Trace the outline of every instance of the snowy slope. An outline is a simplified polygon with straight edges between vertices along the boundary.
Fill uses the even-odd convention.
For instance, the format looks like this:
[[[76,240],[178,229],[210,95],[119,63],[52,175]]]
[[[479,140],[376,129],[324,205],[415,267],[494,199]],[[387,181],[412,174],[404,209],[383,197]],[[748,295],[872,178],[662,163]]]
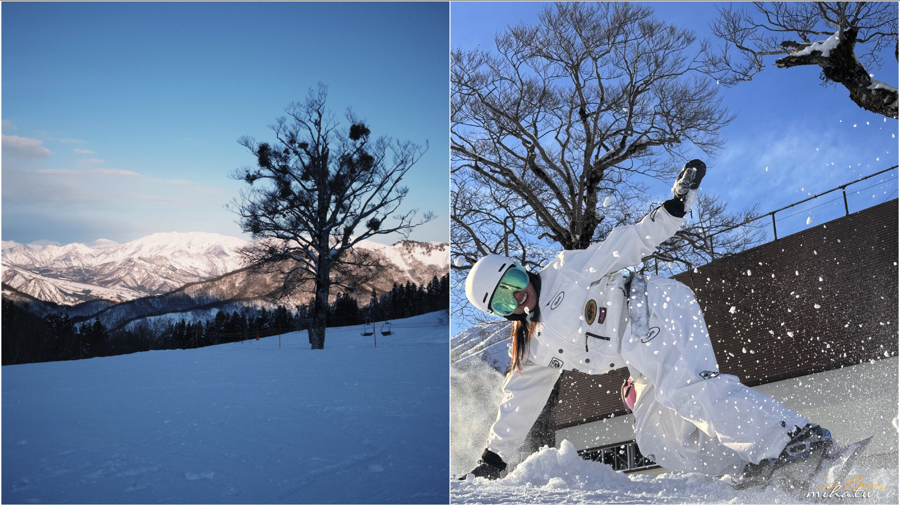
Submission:
[[[292,333],[277,337],[192,350],[157,351],[78,361],[6,366],[2,368],[2,498],[4,503],[437,503],[448,504],[447,312],[394,321],[392,336],[363,337],[357,328],[328,329],[325,350],[310,351],[306,332]]]
[[[413,280],[420,285],[425,285],[431,280],[431,276],[440,273],[439,277],[449,269],[450,255],[450,249],[448,243],[428,242],[402,241],[389,246],[364,240],[359,243],[360,248],[381,252],[392,265],[395,271]]]
[[[21,292],[43,301],[57,302],[64,301],[68,302],[93,300],[100,299],[120,302],[134,299],[146,295],[144,293],[126,288],[109,288],[93,284],[80,283],[63,279],[50,278],[18,267],[4,265],[3,282]]]
[[[509,354],[510,335],[512,326],[510,322],[502,320],[476,325],[456,335],[451,338],[451,363],[455,368],[463,367],[474,361],[484,361],[494,369],[505,374],[508,370],[510,361]]]

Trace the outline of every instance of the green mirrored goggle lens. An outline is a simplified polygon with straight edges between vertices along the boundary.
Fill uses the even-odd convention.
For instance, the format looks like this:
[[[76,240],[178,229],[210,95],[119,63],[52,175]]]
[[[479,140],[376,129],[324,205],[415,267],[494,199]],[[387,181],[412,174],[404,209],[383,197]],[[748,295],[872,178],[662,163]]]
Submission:
[[[513,314],[518,305],[512,293],[508,291],[497,291],[491,304],[491,307],[495,313],[504,316]]]
[[[519,268],[514,267],[507,271],[501,279],[495,291],[491,301],[491,307],[494,312],[505,316],[513,313],[518,305],[512,293],[526,289],[529,281],[527,273]]]

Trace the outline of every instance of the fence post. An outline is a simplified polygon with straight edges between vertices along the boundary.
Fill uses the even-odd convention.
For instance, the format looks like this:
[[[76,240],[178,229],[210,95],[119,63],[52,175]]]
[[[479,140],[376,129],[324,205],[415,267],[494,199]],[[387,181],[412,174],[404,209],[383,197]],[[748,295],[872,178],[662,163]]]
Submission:
[[[849,216],[849,211],[845,187],[842,187],[843,198],[845,206],[845,216]]]

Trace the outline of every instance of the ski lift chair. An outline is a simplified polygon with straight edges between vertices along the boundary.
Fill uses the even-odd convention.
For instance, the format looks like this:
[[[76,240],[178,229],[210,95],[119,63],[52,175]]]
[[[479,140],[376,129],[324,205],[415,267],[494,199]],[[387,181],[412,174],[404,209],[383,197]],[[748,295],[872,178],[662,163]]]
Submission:
[[[390,335],[394,334],[391,330],[391,323],[389,322],[384,322],[381,328],[381,332],[383,336]]]
[[[364,325],[362,333],[359,335],[364,336],[370,336],[374,334],[374,327],[372,323],[365,322]]]

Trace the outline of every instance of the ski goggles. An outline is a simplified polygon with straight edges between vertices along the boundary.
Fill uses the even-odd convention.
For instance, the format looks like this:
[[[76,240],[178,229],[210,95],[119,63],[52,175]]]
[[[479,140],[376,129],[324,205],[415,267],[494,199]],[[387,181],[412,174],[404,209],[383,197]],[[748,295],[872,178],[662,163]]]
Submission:
[[[520,266],[514,264],[503,276],[495,289],[490,301],[489,306],[493,312],[503,316],[512,315],[518,306],[518,303],[513,294],[525,289],[529,283],[529,279],[526,271]]]

